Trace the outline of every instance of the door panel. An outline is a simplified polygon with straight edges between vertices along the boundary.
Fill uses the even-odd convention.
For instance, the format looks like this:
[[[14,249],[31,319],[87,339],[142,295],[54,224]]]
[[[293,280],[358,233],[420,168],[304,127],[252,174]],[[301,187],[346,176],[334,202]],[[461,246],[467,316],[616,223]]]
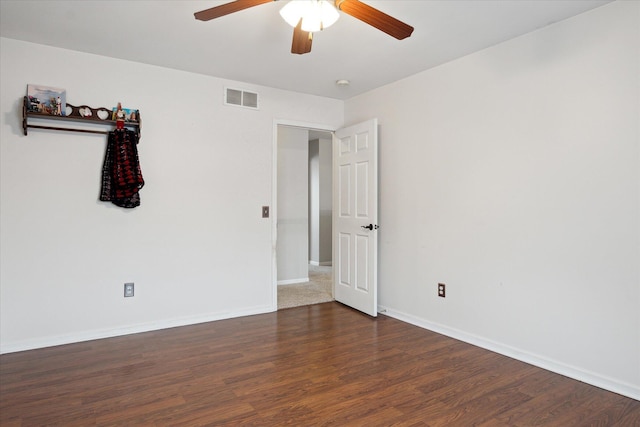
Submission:
[[[350,186],[351,182],[351,164],[341,165],[339,171],[339,183],[338,185],[340,197],[339,215],[342,217],[349,217],[351,214],[351,206],[350,202],[351,196]]]
[[[356,189],[357,193],[356,198],[356,214],[358,218],[365,219],[369,218],[368,191],[369,191],[368,184],[368,174],[369,162],[361,162],[356,164]]]
[[[335,184],[334,199],[334,237],[335,275],[334,279],[336,300],[373,316],[377,315],[377,162],[377,120],[375,119],[337,131],[334,138],[334,180]]]
[[[337,270],[339,273],[338,280],[338,284],[344,286],[350,287],[351,284],[350,279],[350,269],[351,265],[350,260],[350,243],[351,235],[344,233],[339,233],[339,243],[338,254],[337,258],[338,266]]]
[[[357,260],[355,264],[357,269],[356,274],[357,281],[356,285],[356,289],[362,291],[367,292],[369,291],[370,283],[368,272],[369,262],[369,255],[368,250],[370,238],[367,236],[358,235],[356,238],[356,255]]]

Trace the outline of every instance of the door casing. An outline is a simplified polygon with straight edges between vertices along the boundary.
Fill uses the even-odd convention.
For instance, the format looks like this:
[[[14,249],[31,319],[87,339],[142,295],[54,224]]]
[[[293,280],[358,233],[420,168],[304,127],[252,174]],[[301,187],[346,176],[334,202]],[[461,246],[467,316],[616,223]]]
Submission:
[[[272,258],[272,303],[273,311],[277,311],[277,236],[278,232],[277,227],[277,195],[278,155],[278,126],[286,126],[304,128],[311,130],[318,130],[332,133],[336,130],[334,126],[323,124],[276,119],[273,126],[272,169],[272,192],[270,213],[270,217],[272,229],[272,246],[271,250]]]

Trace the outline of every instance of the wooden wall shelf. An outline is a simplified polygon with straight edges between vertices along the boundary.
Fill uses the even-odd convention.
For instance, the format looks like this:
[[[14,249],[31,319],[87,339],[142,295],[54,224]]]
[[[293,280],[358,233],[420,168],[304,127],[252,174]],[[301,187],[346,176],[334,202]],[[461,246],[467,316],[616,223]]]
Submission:
[[[116,121],[111,119],[113,110],[102,107],[98,108],[93,108],[85,105],[77,106],[66,103],[67,110],[72,109],[66,116],[59,116],[40,113],[36,111],[32,111],[28,97],[26,95],[23,102],[23,129],[25,137],[28,133],[27,128],[67,131],[86,133],[108,134],[110,130],[115,129]],[[100,130],[68,127],[50,126],[29,123],[29,119],[48,120],[73,124],[82,122],[102,128],[108,126],[112,128],[108,130]],[[136,121],[125,121],[125,128],[136,131],[140,137],[141,130],[141,122],[139,110],[136,115]]]

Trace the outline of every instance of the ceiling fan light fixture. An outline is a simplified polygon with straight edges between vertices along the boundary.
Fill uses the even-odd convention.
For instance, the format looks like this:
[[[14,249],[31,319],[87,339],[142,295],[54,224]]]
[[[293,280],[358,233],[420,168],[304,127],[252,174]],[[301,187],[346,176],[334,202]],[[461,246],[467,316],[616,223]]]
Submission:
[[[339,19],[339,14],[335,7],[327,0],[291,0],[280,10],[280,14],[287,23],[295,28],[302,18],[302,30],[308,32],[314,32],[322,30],[334,24]]]

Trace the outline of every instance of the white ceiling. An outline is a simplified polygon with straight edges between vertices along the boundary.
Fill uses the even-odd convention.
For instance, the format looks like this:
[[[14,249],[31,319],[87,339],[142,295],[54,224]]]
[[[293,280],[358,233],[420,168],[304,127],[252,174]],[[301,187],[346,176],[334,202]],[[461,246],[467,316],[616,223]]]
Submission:
[[[5,37],[240,81],[339,99],[348,98],[605,4],[612,0],[393,0],[364,2],[415,27],[413,36],[399,41],[374,28],[343,13],[335,25],[315,35],[312,52],[305,55],[290,54],[292,30],[279,15],[283,0],[258,6],[207,22],[194,20],[194,13],[229,1],[181,1],[111,0],[89,1],[0,0],[0,36]],[[337,87],[335,81],[348,78],[351,82],[349,87]]]

